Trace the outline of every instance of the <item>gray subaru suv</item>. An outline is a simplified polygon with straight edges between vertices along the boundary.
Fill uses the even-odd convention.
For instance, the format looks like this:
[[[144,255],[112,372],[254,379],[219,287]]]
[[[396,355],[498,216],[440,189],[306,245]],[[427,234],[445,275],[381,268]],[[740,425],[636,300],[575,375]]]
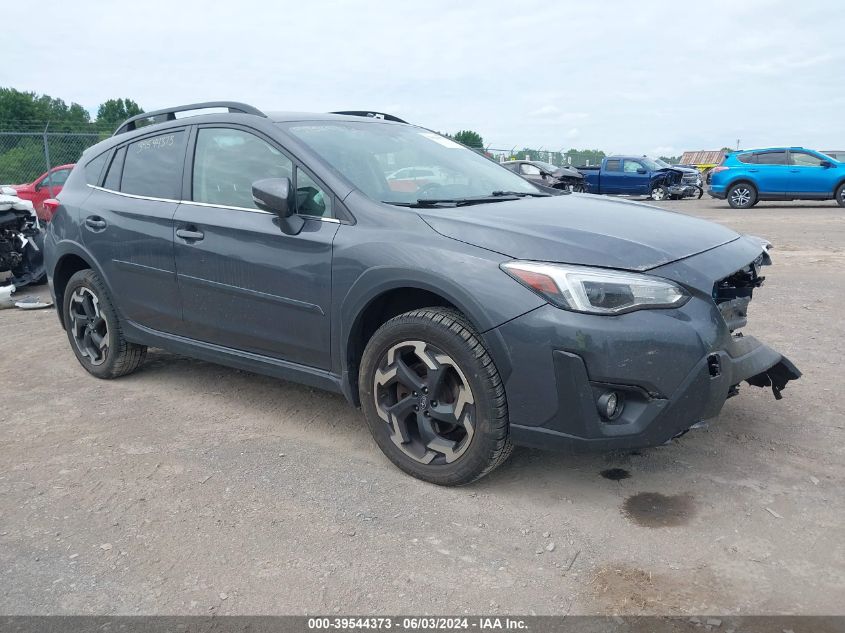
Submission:
[[[66,182],[45,240],[45,261],[60,320],[80,365],[97,378],[114,378],[137,370],[151,346],[340,393],[361,409],[376,443],[392,462],[415,477],[443,485],[466,484],[493,470],[519,445],[570,451],[628,449],[662,444],[717,413],[744,381],[779,392],[801,373],[777,351],[742,333],[753,290],[762,284],[761,267],[771,263],[766,242],[711,223],[638,204],[583,194],[550,195],[487,158],[445,137],[384,114],[353,112],[326,114],[270,113],[236,102],[210,102],[152,112],[129,119],[108,139],[86,150]]]

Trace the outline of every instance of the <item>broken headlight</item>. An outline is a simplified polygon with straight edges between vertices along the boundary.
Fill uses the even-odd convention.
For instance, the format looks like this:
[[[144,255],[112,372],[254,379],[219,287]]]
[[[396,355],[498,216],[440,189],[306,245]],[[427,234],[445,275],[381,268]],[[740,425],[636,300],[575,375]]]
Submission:
[[[683,305],[689,298],[689,294],[680,286],[665,279],[648,275],[589,267],[521,261],[513,261],[500,265],[506,273],[556,306],[568,310],[593,314],[612,315],[643,309],[674,308]]]

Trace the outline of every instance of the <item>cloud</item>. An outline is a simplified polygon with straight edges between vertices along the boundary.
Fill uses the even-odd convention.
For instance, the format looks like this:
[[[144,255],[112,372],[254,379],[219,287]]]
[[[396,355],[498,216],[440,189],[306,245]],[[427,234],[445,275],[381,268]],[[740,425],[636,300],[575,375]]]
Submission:
[[[627,3],[551,3],[546,0],[398,3],[387,0],[305,3],[270,3],[260,0],[218,3],[201,0],[150,0],[128,20],[121,4],[74,0],[74,10],[39,25],[37,46],[33,46],[31,31],[5,30],[0,85],[49,94],[94,110],[107,98],[131,97],[147,109],[214,99],[236,99],[267,110],[323,111],[359,108],[389,112],[406,120],[441,131],[476,130],[494,147],[564,147],[573,144],[612,151],[641,153],[655,147],[702,149],[734,146],[738,137],[745,146],[787,145],[845,146],[845,132],[841,112],[845,90],[837,79],[845,51],[845,13],[824,4],[789,0],[712,0],[680,29],[653,27],[667,22],[667,2],[652,0]],[[7,3],[3,16],[7,24],[29,23],[30,6],[25,3]],[[266,28],[256,37],[256,14]],[[732,37],[734,25],[741,25],[742,37]]]

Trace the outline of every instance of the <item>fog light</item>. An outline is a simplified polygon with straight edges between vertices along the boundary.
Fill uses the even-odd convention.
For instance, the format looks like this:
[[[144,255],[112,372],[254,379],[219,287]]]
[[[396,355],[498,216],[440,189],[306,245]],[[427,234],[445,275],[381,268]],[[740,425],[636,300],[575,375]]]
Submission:
[[[597,401],[597,407],[601,416],[610,421],[618,418],[621,414],[624,406],[623,399],[615,391],[609,391],[602,394]]]

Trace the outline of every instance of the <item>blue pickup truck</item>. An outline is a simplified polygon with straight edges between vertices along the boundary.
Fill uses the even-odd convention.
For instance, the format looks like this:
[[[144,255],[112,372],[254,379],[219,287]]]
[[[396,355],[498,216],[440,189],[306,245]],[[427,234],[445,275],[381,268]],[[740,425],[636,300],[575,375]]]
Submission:
[[[647,196],[655,200],[662,200],[670,197],[681,198],[701,192],[700,176],[697,170],[664,166],[652,159],[644,156],[610,156],[603,159],[600,166],[584,167],[577,168],[585,177],[586,193],[620,195]]]

